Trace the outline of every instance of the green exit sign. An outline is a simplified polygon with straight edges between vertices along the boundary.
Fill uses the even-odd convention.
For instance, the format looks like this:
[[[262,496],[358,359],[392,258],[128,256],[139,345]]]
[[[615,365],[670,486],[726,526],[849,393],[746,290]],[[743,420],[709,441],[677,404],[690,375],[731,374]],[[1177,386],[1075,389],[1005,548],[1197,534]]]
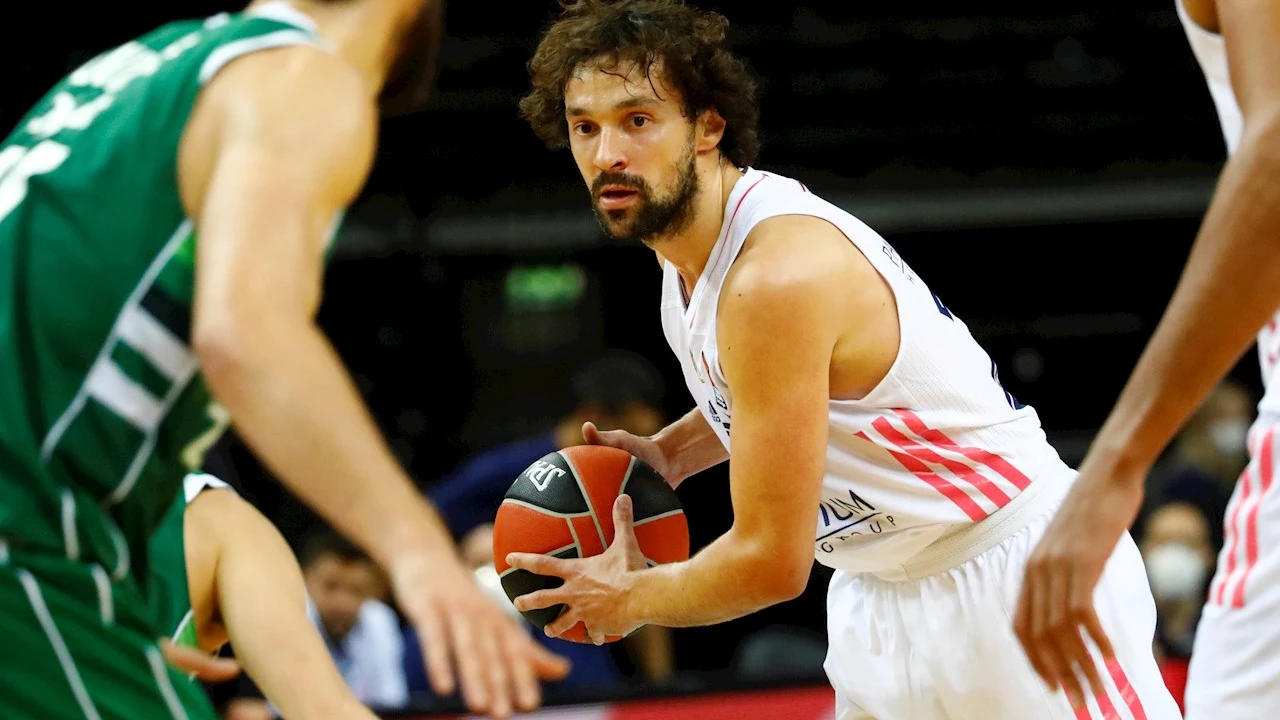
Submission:
[[[508,271],[505,282],[505,293],[507,304],[516,309],[531,310],[574,305],[582,297],[586,284],[586,274],[580,266],[571,263],[559,265],[515,266]]]

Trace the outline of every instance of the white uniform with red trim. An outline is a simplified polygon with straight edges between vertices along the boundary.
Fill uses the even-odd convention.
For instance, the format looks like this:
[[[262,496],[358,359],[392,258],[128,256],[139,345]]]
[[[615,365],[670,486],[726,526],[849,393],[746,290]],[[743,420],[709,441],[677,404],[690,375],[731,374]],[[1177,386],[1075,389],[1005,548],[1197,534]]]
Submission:
[[[1276,430],[1280,428],[1280,331],[1280,311],[1260,330],[1257,340],[1262,378],[1266,388],[1248,443],[1251,461],[1240,478],[1226,512],[1223,547],[1195,639],[1186,692],[1186,717],[1190,720],[1239,720],[1270,717],[1280,711],[1280,494],[1275,489]],[[1231,85],[1224,39],[1193,24],[1179,0],[1175,0],[1179,17],[1203,73],[1218,114],[1228,153],[1234,153],[1241,144],[1243,117]]]
[[[1075,475],[1047,441],[1035,412],[1000,387],[994,363],[959,320],[879,235],[849,214],[814,195],[795,180],[748,168],[731,192],[721,233],[701,277],[687,295],[676,268],[668,263],[664,271],[662,319],[667,340],[681,362],[687,384],[699,408],[726,447],[731,447],[733,393],[720,368],[716,344],[716,317],[722,282],[754,225],[779,214],[821,217],[843,232],[884,278],[896,297],[901,343],[890,373],[865,398],[830,401],[830,432],[815,540],[816,560],[836,569],[828,595],[830,649],[826,668],[836,690],[840,718],[1090,718],[1071,709],[1063,693],[1051,693],[1035,674],[1012,633],[1012,615],[1025,561]],[[1155,612],[1142,561],[1128,536],[1115,553],[1098,591],[1099,610],[1120,657],[1109,669],[1110,693],[1090,700],[1091,717],[1164,720],[1181,717],[1152,657]]]

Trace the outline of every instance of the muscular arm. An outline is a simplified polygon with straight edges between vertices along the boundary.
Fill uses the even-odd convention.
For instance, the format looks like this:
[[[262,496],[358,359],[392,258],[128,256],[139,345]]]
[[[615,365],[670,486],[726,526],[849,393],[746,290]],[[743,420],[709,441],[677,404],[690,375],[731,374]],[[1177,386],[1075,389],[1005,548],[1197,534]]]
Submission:
[[[300,571],[287,544],[272,525],[250,505],[231,491],[213,489],[200,493],[187,508],[184,520],[184,540],[188,554],[188,579],[193,607],[211,608],[213,624],[200,628],[204,647],[206,637],[229,638],[248,674],[286,717],[309,718],[326,717],[375,718],[349,691],[306,613],[305,592]]]
[[[1148,468],[1190,415],[1251,344],[1257,331],[1280,306],[1280,245],[1274,236],[1280,221],[1280,3],[1275,0],[1217,0],[1216,24],[1226,40],[1233,86],[1244,115],[1244,131],[1240,147],[1226,165],[1175,294],[1109,418],[1099,432],[1092,457],[1120,470],[1115,475],[1140,484]],[[1204,21],[1203,7],[1195,13],[1198,21]]]
[[[826,459],[832,354],[846,318],[885,311],[860,289],[881,282],[870,267],[834,229],[824,223],[776,219],[757,226],[722,290],[718,320],[719,360],[734,394],[730,486],[734,520],[731,529],[688,561],[637,572],[630,598],[635,616],[650,624],[674,627],[709,624],[729,620],[795,597],[804,590],[813,561],[813,535]],[[849,273],[871,273],[870,283]]]
[[[199,235],[192,339],[209,386],[252,448],[292,491],[370,553],[384,568],[395,569],[396,549],[418,548],[442,555],[452,552],[450,538],[387,447],[335,352],[313,320],[320,294],[324,250],[336,215],[359,193],[372,160],[376,119],[372,97],[352,70],[329,55],[305,47],[254,54],[231,63],[205,91],[185,138],[180,167],[182,187]]]

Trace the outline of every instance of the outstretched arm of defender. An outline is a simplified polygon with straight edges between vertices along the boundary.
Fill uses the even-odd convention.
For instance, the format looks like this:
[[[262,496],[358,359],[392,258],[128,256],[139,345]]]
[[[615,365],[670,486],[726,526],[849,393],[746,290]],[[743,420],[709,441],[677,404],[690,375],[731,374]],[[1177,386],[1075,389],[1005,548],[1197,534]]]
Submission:
[[[353,70],[332,56],[313,48],[291,48],[251,54],[228,65],[206,90],[187,129],[179,164],[182,189],[198,228],[193,339],[208,385],[230,414],[239,433],[285,484],[391,573],[399,604],[421,633],[433,687],[441,695],[453,692],[456,665],[464,697],[473,710],[509,714],[513,693],[523,708],[538,702],[537,676],[554,677],[564,672],[564,664],[534,644],[523,630],[487,601],[461,563],[444,526],[390,452],[338,356],[315,323],[326,244],[336,216],[359,193],[372,160],[376,122],[373,95]]]
[[[1280,244],[1275,239],[1280,203],[1280,0],[1217,0],[1216,25],[1226,40],[1232,84],[1244,116],[1243,136],[1235,155],[1227,162],[1182,277],[1167,310],[1112,411],[1082,463],[1076,484],[1029,560],[1015,619],[1015,629],[1034,667],[1051,686],[1061,686],[1078,699],[1085,695],[1076,673],[1084,673],[1096,690],[1102,686],[1081,627],[1107,655],[1111,650],[1093,607],[1093,592],[1120,537],[1130,527],[1141,505],[1145,480],[1156,459],[1192,413],[1253,342],[1257,332],[1280,307]],[[1197,3],[1196,21],[1204,22],[1208,4]]]

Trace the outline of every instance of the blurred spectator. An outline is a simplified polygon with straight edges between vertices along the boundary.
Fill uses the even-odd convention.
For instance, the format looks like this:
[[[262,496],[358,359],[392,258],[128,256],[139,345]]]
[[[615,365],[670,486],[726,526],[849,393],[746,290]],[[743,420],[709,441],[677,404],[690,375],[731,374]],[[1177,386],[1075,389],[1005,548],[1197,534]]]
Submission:
[[[1218,386],[1192,416],[1178,436],[1167,459],[1152,474],[1148,495],[1149,499],[1147,514],[1154,508],[1169,502],[1185,502],[1201,510],[1207,519],[1211,541],[1215,548],[1221,544],[1225,511],[1236,481],[1248,462],[1246,440],[1248,430],[1255,416],[1255,401],[1243,386],[1229,379]]]
[[[1200,612],[1203,606],[1215,555],[1207,517],[1201,509],[1184,502],[1168,502],[1154,510],[1147,521],[1140,545],[1158,610],[1157,644],[1163,656],[1189,657]]]
[[[1205,600],[1215,554],[1209,521],[1204,511],[1190,503],[1174,501],[1158,506],[1149,515],[1140,541],[1140,545],[1157,608],[1157,631],[1154,640],[1156,654],[1169,689],[1181,707],[1183,699],[1187,664],[1190,657],[1196,629]]]
[[[407,705],[408,695],[403,668],[404,647],[398,619],[394,611],[383,603],[368,596],[371,588],[376,586],[376,568],[368,557],[344,538],[326,528],[314,533],[303,546],[300,559],[308,597],[308,611],[326,643],[338,669],[355,695],[365,704],[375,708],[396,709]]]
[[[593,421],[601,430],[624,429],[639,435],[651,435],[666,425],[661,406],[665,386],[661,375],[648,361],[631,353],[617,351],[605,353],[578,371],[572,379],[573,409],[548,429],[477,454],[428,490],[428,494],[459,541],[460,550],[472,568],[479,570],[492,564],[492,522],[505,493],[517,476],[536,460],[559,449],[583,443],[581,424]],[[593,691],[621,683],[622,675],[610,647],[575,643],[544,636],[540,631],[534,635],[552,651],[568,657],[573,665],[568,678],[551,686]],[[623,642],[634,665],[645,680],[656,683],[668,680],[674,665],[670,630],[648,625]],[[412,693],[430,695],[415,633],[410,629],[406,631],[405,674]]]

